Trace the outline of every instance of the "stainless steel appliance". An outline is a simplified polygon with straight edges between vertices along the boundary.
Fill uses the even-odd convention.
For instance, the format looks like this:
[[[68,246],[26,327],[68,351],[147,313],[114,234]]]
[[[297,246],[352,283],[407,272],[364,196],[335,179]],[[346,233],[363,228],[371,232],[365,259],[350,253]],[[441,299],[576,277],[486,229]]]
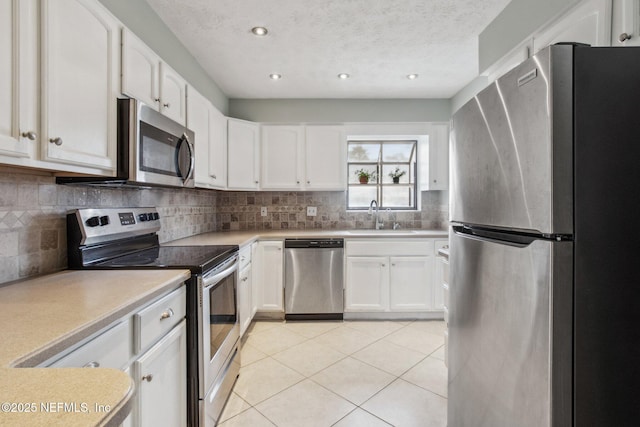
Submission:
[[[184,187],[191,188],[195,186],[194,176],[195,154],[193,145],[195,136],[191,130],[161,114],[152,108],[135,99],[118,99],[118,132],[117,177],[57,177],[56,182],[60,184],[80,184],[102,186],[120,186],[124,185]]]
[[[240,362],[239,345],[239,321],[237,313],[237,270],[238,246],[231,245],[211,246],[160,246],[157,234],[160,228],[160,217],[156,208],[106,208],[102,209],[79,209],[67,214],[67,232],[69,267],[75,269],[125,269],[164,268],[189,269],[192,274],[187,286],[187,415],[185,425],[196,426],[215,426],[238,375]]]
[[[637,116],[640,93],[640,48],[593,48],[582,45],[551,45],[495,81],[453,115],[451,134],[451,207],[448,425],[452,427],[475,426],[627,426],[640,424],[640,402],[636,394],[640,376],[639,316],[640,298],[637,269],[630,260],[640,252],[640,234],[635,224],[640,206],[635,190],[640,180],[640,121]]]
[[[301,319],[343,319],[343,260],[344,248],[343,239],[285,239],[285,318],[290,320]]]

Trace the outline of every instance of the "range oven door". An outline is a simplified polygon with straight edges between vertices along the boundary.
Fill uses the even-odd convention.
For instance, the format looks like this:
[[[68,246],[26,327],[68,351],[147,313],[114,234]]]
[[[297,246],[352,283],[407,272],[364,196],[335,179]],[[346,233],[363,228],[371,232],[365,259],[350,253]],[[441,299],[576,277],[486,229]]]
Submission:
[[[225,368],[229,358],[237,347],[237,343],[239,339],[239,321],[237,309],[237,254],[215,269],[212,273],[203,277],[200,295],[199,330],[199,399],[204,399],[205,395],[219,375]]]

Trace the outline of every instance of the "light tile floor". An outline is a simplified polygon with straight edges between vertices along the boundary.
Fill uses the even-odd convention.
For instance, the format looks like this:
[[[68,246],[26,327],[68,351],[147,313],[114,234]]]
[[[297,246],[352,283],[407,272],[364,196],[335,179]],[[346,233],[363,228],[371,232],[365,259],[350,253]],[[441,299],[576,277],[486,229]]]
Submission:
[[[444,321],[331,321],[297,322],[260,321],[252,325],[242,349],[240,375],[221,418],[220,427],[313,427],[357,427],[395,426],[446,427],[447,385],[447,372],[444,362]]]

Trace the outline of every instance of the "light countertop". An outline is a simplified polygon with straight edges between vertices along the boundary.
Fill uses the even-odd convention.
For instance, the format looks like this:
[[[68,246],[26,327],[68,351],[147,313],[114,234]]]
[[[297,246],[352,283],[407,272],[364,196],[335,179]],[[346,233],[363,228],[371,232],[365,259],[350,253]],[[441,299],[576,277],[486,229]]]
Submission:
[[[65,271],[0,287],[0,378],[0,426],[46,425],[51,426],[88,426],[119,425],[129,413],[134,389],[130,376],[120,370],[100,368],[33,368],[69,347],[79,342],[188,279],[189,270],[151,270]]]
[[[242,231],[226,231],[205,233],[169,242],[162,244],[168,246],[178,246],[191,245],[195,246],[208,245],[235,245],[244,246],[258,240],[275,240],[291,238],[328,238],[332,237],[343,238],[448,238],[448,230],[408,230],[404,229],[392,230],[352,229],[354,230],[264,230]]]

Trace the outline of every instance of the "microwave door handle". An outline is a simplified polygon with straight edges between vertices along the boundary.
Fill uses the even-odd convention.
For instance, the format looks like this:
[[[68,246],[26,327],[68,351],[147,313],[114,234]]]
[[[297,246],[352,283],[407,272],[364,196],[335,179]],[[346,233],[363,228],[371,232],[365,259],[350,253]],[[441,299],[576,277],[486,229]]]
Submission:
[[[176,147],[176,164],[179,175],[183,177],[183,183],[192,178],[194,168],[194,152],[193,147],[189,141],[187,135],[183,134]],[[189,157],[190,159],[188,172],[184,175],[180,167],[180,152],[182,148],[183,143],[186,143],[186,146],[189,151]]]

